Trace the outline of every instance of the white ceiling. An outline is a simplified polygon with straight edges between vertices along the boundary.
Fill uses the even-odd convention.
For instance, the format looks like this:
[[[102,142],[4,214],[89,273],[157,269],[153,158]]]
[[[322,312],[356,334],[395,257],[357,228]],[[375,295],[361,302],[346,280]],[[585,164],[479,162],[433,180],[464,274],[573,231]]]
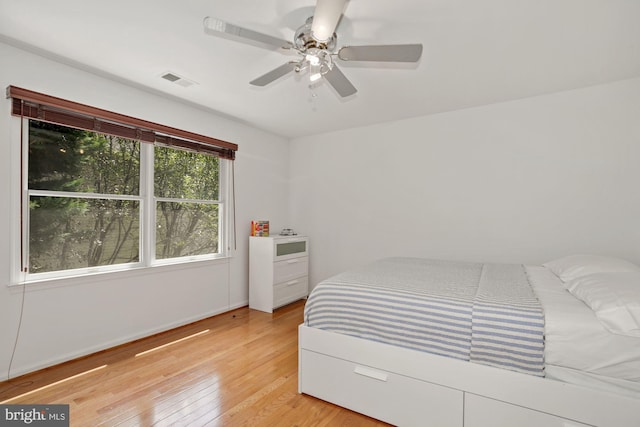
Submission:
[[[294,58],[289,55],[243,44],[205,34],[202,23],[204,16],[212,16],[243,27],[292,41],[294,32],[313,12],[316,0],[0,0],[0,40],[49,54],[65,62],[195,104],[288,138],[494,103],[640,76],[640,0],[350,0],[338,29],[338,45],[422,43],[425,49],[418,66],[339,63],[341,69],[359,91],[356,95],[342,100],[326,82],[311,91],[307,77],[292,74],[262,88],[252,86],[247,82]],[[168,70],[198,83],[186,88],[159,78]]]

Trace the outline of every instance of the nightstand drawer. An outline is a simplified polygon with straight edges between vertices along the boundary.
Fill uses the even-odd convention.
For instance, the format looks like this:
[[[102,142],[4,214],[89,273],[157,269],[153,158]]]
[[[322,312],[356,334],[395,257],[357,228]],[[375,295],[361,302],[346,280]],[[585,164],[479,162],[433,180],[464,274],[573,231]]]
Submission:
[[[302,298],[308,295],[308,276],[301,277],[282,283],[280,283],[274,286],[274,308]]]
[[[273,245],[274,261],[280,261],[293,258],[304,257],[308,255],[308,238],[300,236],[285,237],[281,236],[273,239]]]
[[[308,274],[308,257],[300,257],[287,260],[275,262],[273,265],[273,283],[276,284],[294,279]]]

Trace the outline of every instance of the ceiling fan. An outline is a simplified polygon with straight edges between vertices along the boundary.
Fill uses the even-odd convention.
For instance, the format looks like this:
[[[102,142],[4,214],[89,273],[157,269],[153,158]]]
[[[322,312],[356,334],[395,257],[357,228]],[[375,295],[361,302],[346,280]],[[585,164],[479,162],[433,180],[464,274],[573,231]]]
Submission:
[[[317,0],[314,14],[296,32],[292,42],[237,26],[212,17],[205,17],[204,28],[206,33],[262,47],[294,51],[302,57],[298,60],[288,62],[251,81],[250,85],[265,86],[293,71],[300,73],[309,70],[309,78],[312,84],[323,78],[332,86],[341,97],[347,97],[354,94],[358,91],[340,70],[336,64],[336,59],[344,61],[405,62],[418,62],[422,53],[422,44],[344,46],[336,51],[337,41],[336,28],[343,13],[348,0]]]

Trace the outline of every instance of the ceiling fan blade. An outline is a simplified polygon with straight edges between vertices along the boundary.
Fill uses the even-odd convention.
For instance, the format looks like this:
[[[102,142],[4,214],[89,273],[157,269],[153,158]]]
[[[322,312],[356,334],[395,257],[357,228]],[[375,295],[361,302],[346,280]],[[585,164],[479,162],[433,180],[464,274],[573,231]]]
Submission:
[[[327,41],[331,38],[335,31],[338,23],[346,6],[347,0],[317,0],[316,7],[314,12],[311,30],[312,37],[321,42]]]
[[[355,94],[357,90],[335,64],[334,64],[331,70],[324,74],[325,79],[329,82],[332,87],[336,90],[341,97],[346,97]]]
[[[289,49],[294,45],[290,42],[268,35],[234,25],[216,18],[210,17],[205,17],[203,23],[205,33],[221,37],[240,42],[256,45],[260,47]]]
[[[256,86],[265,86],[270,83],[287,74],[295,69],[297,62],[293,61],[284,64],[269,72],[251,81],[250,84]]]
[[[388,62],[416,62],[420,59],[423,49],[422,44],[406,44],[402,45],[380,45],[358,46],[345,46],[340,49],[337,56],[342,60],[349,61],[365,61]]]

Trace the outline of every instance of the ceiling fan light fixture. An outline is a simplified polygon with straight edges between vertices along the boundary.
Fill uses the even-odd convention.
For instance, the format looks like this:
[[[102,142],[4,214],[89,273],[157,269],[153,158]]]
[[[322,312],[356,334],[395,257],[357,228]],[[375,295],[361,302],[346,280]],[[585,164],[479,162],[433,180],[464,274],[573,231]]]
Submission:
[[[312,48],[307,50],[302,61],[298,69],[303,70],[309,67],[310,73],[310,80],[312,84],[317,81],[333,67],[333,64],[331,56],[325,49]]]
[[[312,54],[306,54],[305,58],[309,63],[312,66],[317,66],[321,65],[321,61],[318,55]]]
[[[315,82],[321,79],[322,77],[321,69],[321,65],[320,64],[316,65],[311,64],[310,69],[310,82]]]

